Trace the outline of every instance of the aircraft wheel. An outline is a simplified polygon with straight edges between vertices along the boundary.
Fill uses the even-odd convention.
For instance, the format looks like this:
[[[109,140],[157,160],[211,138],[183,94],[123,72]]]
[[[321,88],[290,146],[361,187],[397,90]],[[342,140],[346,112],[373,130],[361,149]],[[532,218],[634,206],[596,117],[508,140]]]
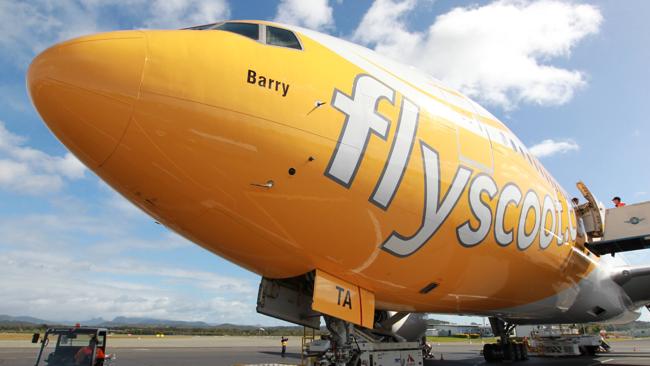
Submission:
[[[483,348],[483,354],[485,361],[489,363],[497,361],[495,344],[485,344]]]
[[[528,354],[528,349],[526,345],[527,344],[520,344],[521,348],[522,360],[527,360],[529,359]]]
[[[504,345],[503,346],[503,360],[508,361],[514,361],[514,346],[512,343],[508,343]]]
[[[520,344],[514,343],[512,344],[513,358],[511,358],[515,361],[521,361],[522,359],[521,349]]]

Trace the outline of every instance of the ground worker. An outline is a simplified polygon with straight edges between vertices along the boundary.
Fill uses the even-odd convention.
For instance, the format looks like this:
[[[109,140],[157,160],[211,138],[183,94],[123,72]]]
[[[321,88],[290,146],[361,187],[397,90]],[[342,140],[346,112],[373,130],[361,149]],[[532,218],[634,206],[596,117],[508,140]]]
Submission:
[[[97,339],[93,336],[89,341],[88,346],[81,347],[74,357],[76,365],[86,365],[90,364],[95,365],[103,365],[105,354],[101,348],[96,348],[96,353],[95,358],[96,362],[90,362],[94,350],[97,343]]]
[[[286,349],[288,342],[288,338],[282,336],[281,341],[281,353],[282,357],[285,357]]]
[[[603,330],[601,330],[600,335],[600,348],[601,348],[603,352],[609,352],[611,348],[611,347],[606,341],[606,332]]]
[[[591,242],[591,236],[587,235],[582,216],[583,212],[580,208],[579,200],[577,197],[573,197],[571,200],[575,211],[576,209],[577,224],[578,244],[583,246],[585,241]]]
[[[621,202],[621,198],[617,196],[615,196],[612,200],[612,201],[614,204],[616,208],[625,206],[625,203]]]

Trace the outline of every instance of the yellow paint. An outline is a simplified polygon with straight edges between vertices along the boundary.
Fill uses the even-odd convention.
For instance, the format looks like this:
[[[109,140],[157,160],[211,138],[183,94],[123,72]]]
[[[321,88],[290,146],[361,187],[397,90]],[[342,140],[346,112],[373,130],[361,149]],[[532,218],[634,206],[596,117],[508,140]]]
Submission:
[[[374,321],[374,296],[371,292],[361,288],[353,284],[338,278],[320,270],[316,270],[313,298],[312,309],[319,312],[360,325],[373,329]]]
[[[569,287],[590,273],[594,265],[570,254],[573,243],[558,246],[555,239],[546,250],[539,249],[539,234],[530,248],[520,251],[514,243],[504,247],[494,241],[493,226],[483,243],[469,248],[458,244],[455,227],[468,220],[476,228],[477,222],[468,206],[468,188],[463,191],[460,201],[434,236],[415,253],[402,259],[378,248],[394,232],[412,236],[422,223],[425,179],[420,145],[415,143],[400,186],[387,211],[368,202],[385,165],[398,124],[402,94],[397,91],[394,103],[379,102],[378,112],[391,122],[386,141],[372,135],[353,183],[348,189],[324,176],[343,126],[345,115],[330,105],[335,88],[351,96],[354,79],[367,72],[307,36],[298,34],[305,50],[268,46],[226,31],[136,31],[105,33],[69,41],[47,50],[35,59],[28,73],[29,90],[36,108],[56,136],[95,173],[155,219],[212,252],[263,276],[282,279],[317,269],[336,275],[337,282],[360,288],[364,312],[371,308],[411,311],[477,313],[525,304],[551,296]],[[507,183],[516,183],[524,194],[533,188],[542,199],[546,193],[562,202],[562,233],[570,220],[575,228],[575,216],[569,215],[566,199],[523,155],[496,143],[490,145],[438,115],[431,115],[421,107],[416,138],[435,148],[440,157],[441,195],[445,193],[460,163],[473,169],[472,179],[483,169],[461,160],[461,156],[493,168],[491,175],[500,191]],[[286,97],[274,91],[246,83],[248,69],[291,85]],[[516,237],[521,206],[510,205],[506,211],[504,227]],[[499,121],[476,117],[483,123],[509,131]],[[440,286],[425,295],[419,291],[434,280]],[[482,198],[495,213],[498,199]],[[273,181],[273,188],[258,187],[268,181]],[[356,323],[370,326],[365,316]],[[526,229],[531,230],[533,220],[526,220]],[[316,101],[328,103],[313,110]],[[577,263],[565,268],[568,258]],[[468,117],[475,112],[462,111]]]
[[[360,297],[361,319],[361,325],[367,328],[374,328],[375,299],[374,293],[358,286]]]

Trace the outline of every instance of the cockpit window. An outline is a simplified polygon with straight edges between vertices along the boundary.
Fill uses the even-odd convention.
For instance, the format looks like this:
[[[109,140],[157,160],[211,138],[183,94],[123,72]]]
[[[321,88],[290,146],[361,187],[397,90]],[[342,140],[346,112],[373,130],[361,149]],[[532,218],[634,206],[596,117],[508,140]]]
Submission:
[[[212,23],[208,24],[191,27],[185,28],[181,28],[184,30],[205,30],[213,28],[215,25],[215,23]]]
[[[228,31],[245,36],[254,40],[259,40],[259,24],[248,23],[226,22],[218,25],[211,29]]]
[[[253,23],[235,22],[222,22],[183,28],[186,30],[221,30],[235,33],[265,44],[270,45],[301,50],[302,48],[300,41],[292,31],[272,26]]]
[[[272,45],[291,48],[298,49],[302,49],[300,43],[294,33],[290,31],[283,29],[271,26],[266,26],[266,44]]]

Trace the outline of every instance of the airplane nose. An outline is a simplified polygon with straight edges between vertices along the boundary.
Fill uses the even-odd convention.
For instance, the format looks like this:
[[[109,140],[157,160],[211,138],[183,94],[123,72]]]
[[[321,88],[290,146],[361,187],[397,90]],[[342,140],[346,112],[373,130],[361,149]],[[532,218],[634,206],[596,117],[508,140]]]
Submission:
[[[74,39],[54,46],[44,51],[33,60],[27,74],[27,85],[33,103],[41,116],[51,130],[79,159],[92,168],[101,166],[110,156],[117,146],[129,123],[139,91],[146,55],[146,41],[144,31],[126,31],[99,34]]]

